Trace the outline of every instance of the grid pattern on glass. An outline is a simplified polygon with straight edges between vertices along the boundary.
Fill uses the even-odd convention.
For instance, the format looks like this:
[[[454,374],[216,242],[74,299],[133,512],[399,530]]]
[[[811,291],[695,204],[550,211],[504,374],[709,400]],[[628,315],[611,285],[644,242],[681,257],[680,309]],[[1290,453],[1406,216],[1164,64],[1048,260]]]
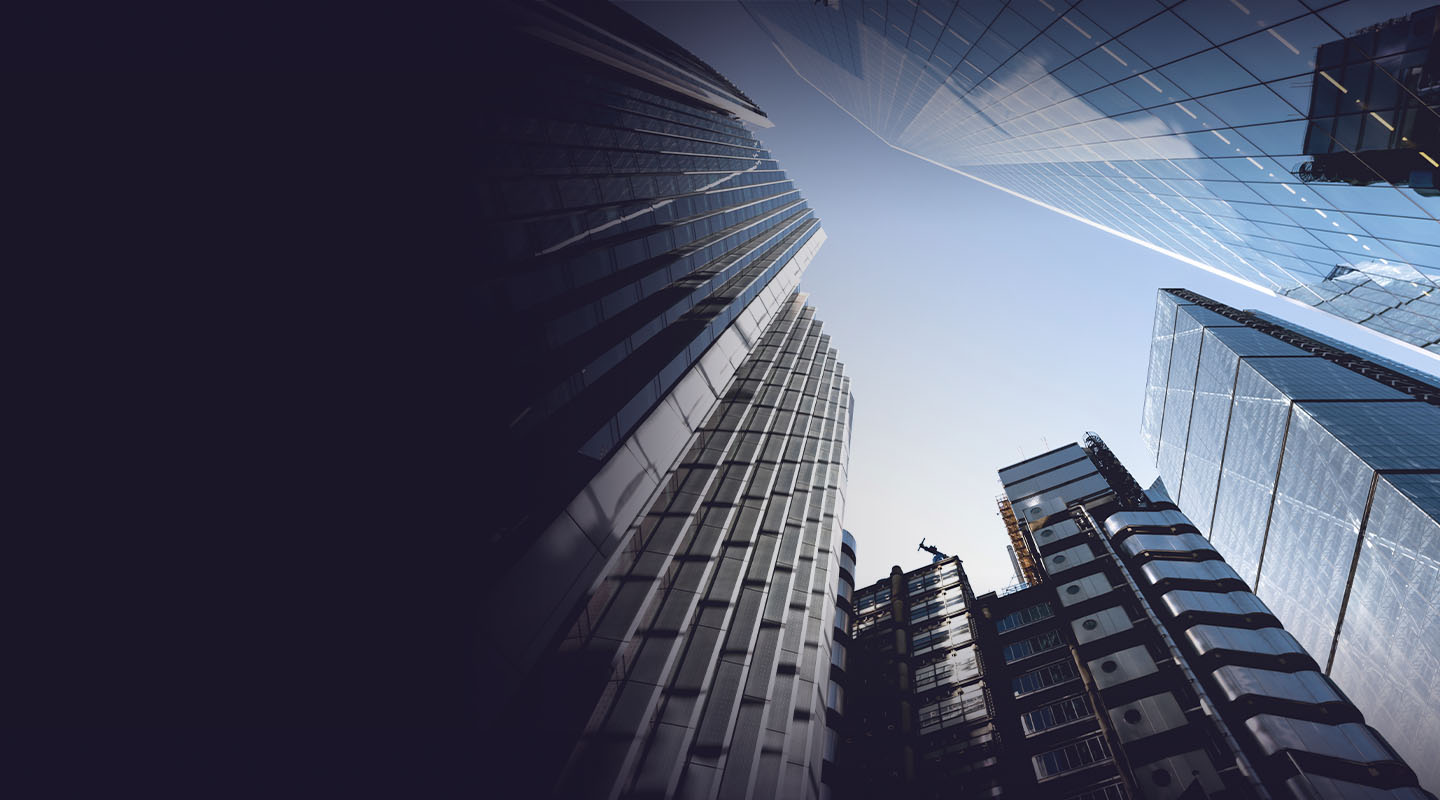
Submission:
[[[1103,735],[1097,735],[1084,738],[1060,748],[1033,756],[1032,760],[1037,778],[1042,780],[1086,767],[1110,759],[1110,752]]]
[[[951,695],[936,702],[920,706],[917,710],[920,734],[926,735],[951,726],[987,718],[988,713],[982,684],[977,683],[962,687]]]
[[[889,605],[891,600],[891,589],[888,584],[877,589],[863,589],[856,592],[855,610],[857,614],[864,614]]]
[[[912,656],[920,657],[936,649],[961,646],[971,641],[972,637],[968,618],[964,615],[956,615],[938,627],[913,633],[911,637]]]
[[[996,620],[996,626],[997,632],[1001,633],[1048,618],[1053,617],[1053,607],[1047,602],[1043,602],[1010,613]]]
[[[964,647],[953,650],[942,660],[916,667],[914,672],[915,692],[918,695],[949,684],[960,683],[979,677],[979,669],[975,647]]]
[[[1086,696],[1078,695],[1025,713],[1021,715],[1021,725],[1026,735],[1031,735],[1079,720],[1093,717],[1094,713]]]
[[[1167,473],[1175,465],[1161,461],[1161,474],[1168,486],[1179,483],[1178,504],[1193,521],[1206,519],[1209,482],[1215,481],[1209,540],[1328,675],[1333,676],[1366,716],[1432,784],[1440,782],[1440,768],[1426,755],[1440,749],[1440,725],[1414,710],[1432,708],[1440,697],[1440,651],[1429,644],[1440,640],[1433,598],[1440,588],[1440,406],[1366,375],[1380,375],[1356,352],[1353,361],[1336,361],[1293,348],[1257,329],[1229,327],[1207,328],[1200,359],[1196,399],[1183,448],[1183,475]],[[1148,376],[1147,386],[1165,389],[1173,369]],[[1224,401],[1226,364],[1236,364],[1228,410]],[[1213,383],[1214,407],[1202,411],[1201,397],[1209,394]],[[1218,474],[1207,465],[1220,440]],[[1158,328],[1176,313],[1162,303]],[[1285,326],[1272,318],[1262,323]]]
[[[1440,548],[1440,472],[1425,474],[1382,475],[1377,484],[1366,528],[1364,544],[1356,564],[1354,581],[1329,674],[1365,713],[1368,722],[1383,732],[1404,731],[1404,736],[1386,736],[1419,775],[1423,786],[1440,785],[1440,767],[1433,758],[1426,758],[1428,743],[1440,741],[1440,718],[1428,710],[1440,707],[1440,686],[1420,676],[1434,676],[1440,668]],[[1410,680],[1374,680],[1378,675],[1417,676]]]
[[[1279,0],[1261,7],[1218,0],[1194,0],[1168,7],[1152,2],[989,2],[982,0],[841,0],[824,6],[745,0],[797,73],[893,146],[1257,286],[1281,292],[1410,343],[1440,351],[1440,236],[1440,198],[1434,190],[1440,134],[1426,53],[1435,46],[1436,15],[1423,0],[1335,3],[1317,10]],[[1338,65],[1321,66],[1340,43]]]
[[[1006,663],[1012,662],[1064,646],[1065,643],[1057,628],[1039,634],[1006,644],[1003,649],[1003,658]]]
[[[965,607],[965,600],[962,592],[957,588],[946,590],[935,596],[922,601],[911,607],[910,620],[911,624],[915,624],[962,611]]]
[[[1079,674],[1073,660],[1063,659],[1042,666],[1013,678],[1011,683],[1014,696],[1019,697],[1046,688],[1079,678]]]
[[[907,594],[912,597],[928,592],[934,589],[958,585],[959,581],[959,572],[957,564],[952,561],[943,564],[936,568],[929,569],[921,574],[911,577],[907,582]]]

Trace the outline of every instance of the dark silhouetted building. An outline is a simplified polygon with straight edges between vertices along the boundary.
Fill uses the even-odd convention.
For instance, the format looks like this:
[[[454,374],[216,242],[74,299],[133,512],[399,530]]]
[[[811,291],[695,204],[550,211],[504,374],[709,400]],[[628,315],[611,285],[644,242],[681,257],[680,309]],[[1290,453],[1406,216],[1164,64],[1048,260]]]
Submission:
[[[1042,797],[1093,800],[1184,798],[1432,797],[1417,787],[1415,774],[1257,596],[1161,490],[1145,491],[1093,434],[1084,445],[1069,445],[1005,468],[999,473],[1023,543],[1035,561],[1039,582],[1021,590],[974,596],[956,557],[857,589],[848,675],[848,706],[837,763],[837,797]]]
[[[1429,787],[1440,786],[1440,768],[1432,756],[1440,746],[1440,669],[1440,609],[1440,380],[1265,315],[1238,310],[1182,289],[1159,292],[1141,433],[1174,500],[1321,665],[1421,773]]]

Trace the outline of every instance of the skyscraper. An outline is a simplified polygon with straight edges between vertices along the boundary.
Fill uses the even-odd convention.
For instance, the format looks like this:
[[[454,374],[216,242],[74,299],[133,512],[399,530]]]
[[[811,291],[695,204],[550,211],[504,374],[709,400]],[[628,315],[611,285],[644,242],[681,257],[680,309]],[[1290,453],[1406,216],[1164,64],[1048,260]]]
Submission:
[[[1006,499],[1036,565],[1036,584],[1016,591],[974,596],[958,559],[952,557],[856,590],[848,689],[849,707],[837,762],[837,797],[1040,797],[1100,799],[1206,797],[1432,797],[1417,787],[1414,773],[1346,698],[1347,687],[1322,676],[1316,663],[1163,492],[1143,490],[1097,436],[1069,445],[1001,469]]]
[[[737,370],[781,312],[824,236],[816,215],[741,120],[768,126],[761,111],[723,77],[669,40],[608,3],[501,3],[496,9],[495,40],[511,39],[513,72],[488,89],[489,114],[479,144],[489,262],[478,293],[480,336],[491,343],[492,408],[485,409],[492,447],[484,458],[503,466],[480,491],[490,530],[495,597],[526,593],[534,599],[519,615],[492,615],[491,665],[507,679],[523,674],[572,617],[685,448],[685,443],[717,405]]]
[[[832,0],[826,3],[745,0],[745,6],[800,75],[891,146],[1233,279],[1307,303],[1432,352],[1440,352],[1440,198],[1433,183],[1440,172],[1440,117],[1436,111],[1438,9],[1423,2],[1274,2],[1106,0],[1007,3],[978,0]]]
[[[722,75],[614,6],[584,1],[500,5],[496,39],[513,38],[514,60],[483,97],[489,105],[481,161],[491,262],[480,296],[482,330],[494,346],[493,460],[506,468],[484,494],[493,554],[477,640],[484,667],[482,709],[495,739],[489,775],[521,795],[581,797],[701,795],[819,797],[828,731],[844,704],[832,674],[836,622],[845,625],[854,554],[840,530],[852,409],[848,377],[796,284],[825,236],[802,196],[742,122],[767,127],[763,113]]]
[[[1366,716],[1421,772],[1428,786],[1440,786],[1440,771],[1429,756],[1440,751],[1440,719],[1432,710],[1440,704],[1440,612],[1440,390],[1434,379],[1262,315],[1240,311],[1181,289],[1159,292],[1141,431],[1171,496],[1332,678],[1342,685]]]

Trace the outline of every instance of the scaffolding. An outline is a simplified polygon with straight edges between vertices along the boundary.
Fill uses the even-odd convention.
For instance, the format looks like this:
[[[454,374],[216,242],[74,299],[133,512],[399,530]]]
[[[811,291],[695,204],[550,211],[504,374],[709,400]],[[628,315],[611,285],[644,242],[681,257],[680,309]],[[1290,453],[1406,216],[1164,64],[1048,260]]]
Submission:
[[[996,498],[999,513],[1004,521],[1016,561],[1019,566],[1023,582],[1028,585],[1036,585],[1042,582],[1041,574],[1036,566],[1033,552],[1027,542],[1019,522],[1007,497],[1001,495]]]

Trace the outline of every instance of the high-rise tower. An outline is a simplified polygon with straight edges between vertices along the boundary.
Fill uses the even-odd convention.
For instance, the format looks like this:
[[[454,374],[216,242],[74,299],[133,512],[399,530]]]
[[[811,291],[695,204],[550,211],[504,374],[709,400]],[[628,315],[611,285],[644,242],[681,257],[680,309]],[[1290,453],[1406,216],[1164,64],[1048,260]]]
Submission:
[[[484,492],[492,555],[478,636],[484,716],[495,742],[493,775],[519,795],[585,797],[693,795],[819,797],[828,736],[843,703],[831,671],[843,669],[843,652],[832,654],[837,616],[843,626],[854,557],[840,530],[851,414],[849,380],[796,284],[825,237],[812,210],[743,122],[767,127],[763,113],[722,75],[627,14],[603,2],[502,3],[495,32],[517,55],[483,98],[490,106],[480,148],[491,253],[480,295],[482,332],[493,345],[494,377],[493,450],[479,455],[504,467]]]
[[[825,3],[748,0],[744,4],[798,74],[891,146],[1202,267],[1320,308],[1421,348],[1440,353],[1440,195],[1440,116],[1437,112],[1440,12],[1427,1],[1338,3],[1118,0],[995,2],[988,0],[831,0]]]
[[[1416,786],[1415,774],[1345,695],[1348,688],[1322,675],[1316,660],[1280,625],[1274,614],[1163,493],[1143,490],[1097,436],[1083,445],[1067,445],[999,471],[1023,544],[1034,558],[1037,583],[1017,591],[974,596],[956,558],[892,576],[856,591],[848,690],[849,707],[837,763],[837,797],[1046,797],[1093,800],[1188,798],[1432,797]]]
[[[1440,750],[1440,718],[1429,710],[1440,704],[1440,618],[1436,605],[1440,590],[1440,388],[1432,377],[1263,315],[1241,311],[1185,290],[1171,289],[1159,292],[1142,429],[1165,486],[1182,509],[1321,665],[1434,787],[1440,784],[1440,772],[1428,755]]]

